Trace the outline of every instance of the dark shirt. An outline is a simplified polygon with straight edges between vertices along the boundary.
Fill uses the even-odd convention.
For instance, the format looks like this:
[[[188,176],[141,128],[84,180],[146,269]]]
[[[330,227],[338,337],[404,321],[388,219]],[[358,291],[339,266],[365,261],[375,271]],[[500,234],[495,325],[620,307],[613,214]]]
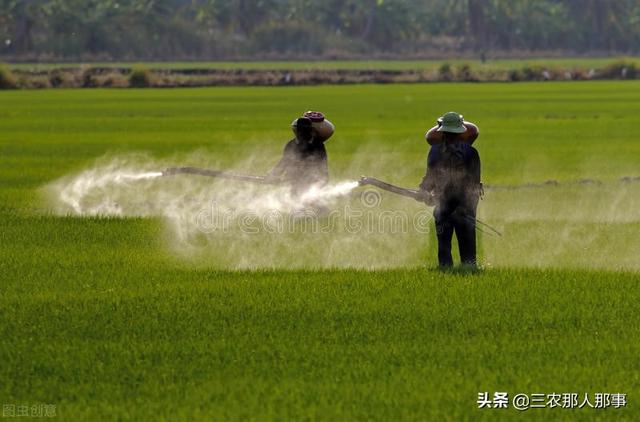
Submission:
[[[289,183],[294,187],[304,188],[317,184],[323,185],[327,183],[329,179],[328,170],[328,164],[326,148],[322,142],[314,141],[310,143],[297,142],[294,138],[286,144],[284,149],[282,158],[276,167],[272,170],[271,175],[277,177],[281,177],[285,182]]]
[[[428,157],[426,174],[420,186],[421,189],[434,193],[437,202],[455,200],[462,202],[476,201],[480,191],[480,176],[481,172],[479,155],[476,149],[467,143],[459,142],[447,144],[438,144],[431,147]]]

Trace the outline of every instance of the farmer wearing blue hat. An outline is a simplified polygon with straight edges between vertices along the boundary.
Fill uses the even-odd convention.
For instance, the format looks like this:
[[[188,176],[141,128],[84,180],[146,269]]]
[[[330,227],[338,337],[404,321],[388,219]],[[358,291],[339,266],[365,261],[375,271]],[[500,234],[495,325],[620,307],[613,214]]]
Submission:
[[[453,263],[451,249],[453,234],[457,237],[461,261],[464,266],[476,267],[476,210],[482,191],[480,164],[479,154],[464,135],[468,128],[464,121],[463,116],[455,112],[448,112],[439,119],[436,131],[441,134],[441,141],[433,143],[428,155],[427,171],[420,186],[428,203],[435,206],[434,215],[438,245],[438,260],[441,268],[451,267]]]

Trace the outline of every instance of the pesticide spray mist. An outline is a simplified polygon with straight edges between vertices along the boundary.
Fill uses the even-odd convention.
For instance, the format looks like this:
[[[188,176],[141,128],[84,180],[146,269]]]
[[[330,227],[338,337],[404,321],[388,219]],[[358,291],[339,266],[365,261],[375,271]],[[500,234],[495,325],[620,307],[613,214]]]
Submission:
[[[330,217],[331,211],[343,201],[352,201],[351,195],[359,183],[355,181],[346,181],[311,187],[300,195],[293,197],[288,187],[265,185],[193,175],[178,175],[164,176],[160,170],[185,159],[160,161],[141,154],[100,159],[93,167],[55,181],[46,187],[47,196],[55,213],[59,215],[119,217],[142,217],[161,218],[165,226],[168,247],[181,257],[195,263],[229,268],[304,267],[378,267],[387,265],[377,254],[372,253],[366,239],[355,240],[351,232],[345,239],[338,234],[344,227],[339,219]],[[220,168],[217,163],[200,161],[201,165],[213,168]],[[354,247],[369,255],[364,259],[354,253]],[[253,167],[244,162],[237,167]],[[340,212],[332,217],[342,217]]]
[[[101,158],[90,168],[60,179],[45,187],[50,205],[57,215],[126,217],[149,217],[163,221],[167,247],[182,259],[195,265],[222,268],[376,268],[409,267],[436,264],[436,244],[430,210],[410,199],[359,188],[356,181],[346,181],[309,189],[300,197],[292,197],[287,187],[259,185],[228,180],[189,175],[163,176],[160,170],[181,163],[210,168],[267,168],[266,163],[244,162],[233,165],[213,161],[210,154],[200,152],[163,161],[142,154]],[[640,270],[637,253],[640,249],[640,183],[611,182],[604,183],[556,185],[552,184],[534,187],[489,189],[478,210],[478,217],[500,230],[502,237],[479,233],[480,261],[487,267],[583,268],[617,270]],[[402,167],[380,165],[380,177],[394,180],[411,179],[412,175],[400,174]],[[371,161],[363,159],[360,165],[353,163],[347,174],[363,174]]]
[[[158,168],[162,164],[150,162],[139,163],[129,158],[117,158],[104,165],[83,171],[74,176],[64,178],[51,185],[49,189],[57,198],[56,212],[84,216],[163,216],[173,220],[176,216],[176,212],[186,211],[189,207],[211,204],[227,204],[235,208],[242,207],[252,211],[259,217],[268,212],[292,212],[307,205],[322,206],[330,205],[333,200],[347,194],[359,185],[357,181],[349,181],[323,186],[313,186],[295,198],[286,187],[258,186],[221,179],[203,178],[191,175],[173,175],[164,177],[163,171],[153,171],[149,168]],[[204,211],[201,207],[196,211]],[[145,167],[149,169],[139,170]]]

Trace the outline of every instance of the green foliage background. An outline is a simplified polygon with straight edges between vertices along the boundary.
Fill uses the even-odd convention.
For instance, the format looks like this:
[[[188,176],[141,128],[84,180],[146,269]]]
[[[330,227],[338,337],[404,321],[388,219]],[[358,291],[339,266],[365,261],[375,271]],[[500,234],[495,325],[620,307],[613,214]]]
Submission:
[[[635,54],[640,44],[640,3],[636,0],[368,0],[364,1],[258,0],[5,0],[0,5],[0,55],[11,59],[161,60],[278,57],[299,57],[418,56],[441,57],[463,51],[477,56],[494,52],[522,56],[524,51],[535,51],[609,54],[613,52]]]

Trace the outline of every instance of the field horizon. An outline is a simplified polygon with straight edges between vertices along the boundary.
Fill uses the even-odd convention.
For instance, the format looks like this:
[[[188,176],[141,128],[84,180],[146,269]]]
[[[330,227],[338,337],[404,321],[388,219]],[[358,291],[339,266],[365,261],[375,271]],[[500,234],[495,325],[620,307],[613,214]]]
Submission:
[[[57,62],[45,63],[29,62],[7,62],[10,68],[18,70],[49,70],[57,68],[89,66],[100,67],[132,67],[141,66],[153,69],[207,69],[274,70],[311,70],[315,69],[326,70],[360,69],[367,70],[418,70],[428,68],[437,68],[444,64],[458,65],[468,64],[475,68],[513,69],[528,66],[547,66],[551,68],[592,67],[598,68],[613,63],[623,61],[638,64],[639,57],[620,55],[614,56],[605,56],[562,58],[555,57],[517,58],[491,58],[483,62],[477,58],[426,59],[422,60],[406,59],[383,60],[377,59],[353,59],[319,60],[315,61],[305,60],[230,60],[208,61],[164,61],[138,62],[134,61],[92,62]]]

